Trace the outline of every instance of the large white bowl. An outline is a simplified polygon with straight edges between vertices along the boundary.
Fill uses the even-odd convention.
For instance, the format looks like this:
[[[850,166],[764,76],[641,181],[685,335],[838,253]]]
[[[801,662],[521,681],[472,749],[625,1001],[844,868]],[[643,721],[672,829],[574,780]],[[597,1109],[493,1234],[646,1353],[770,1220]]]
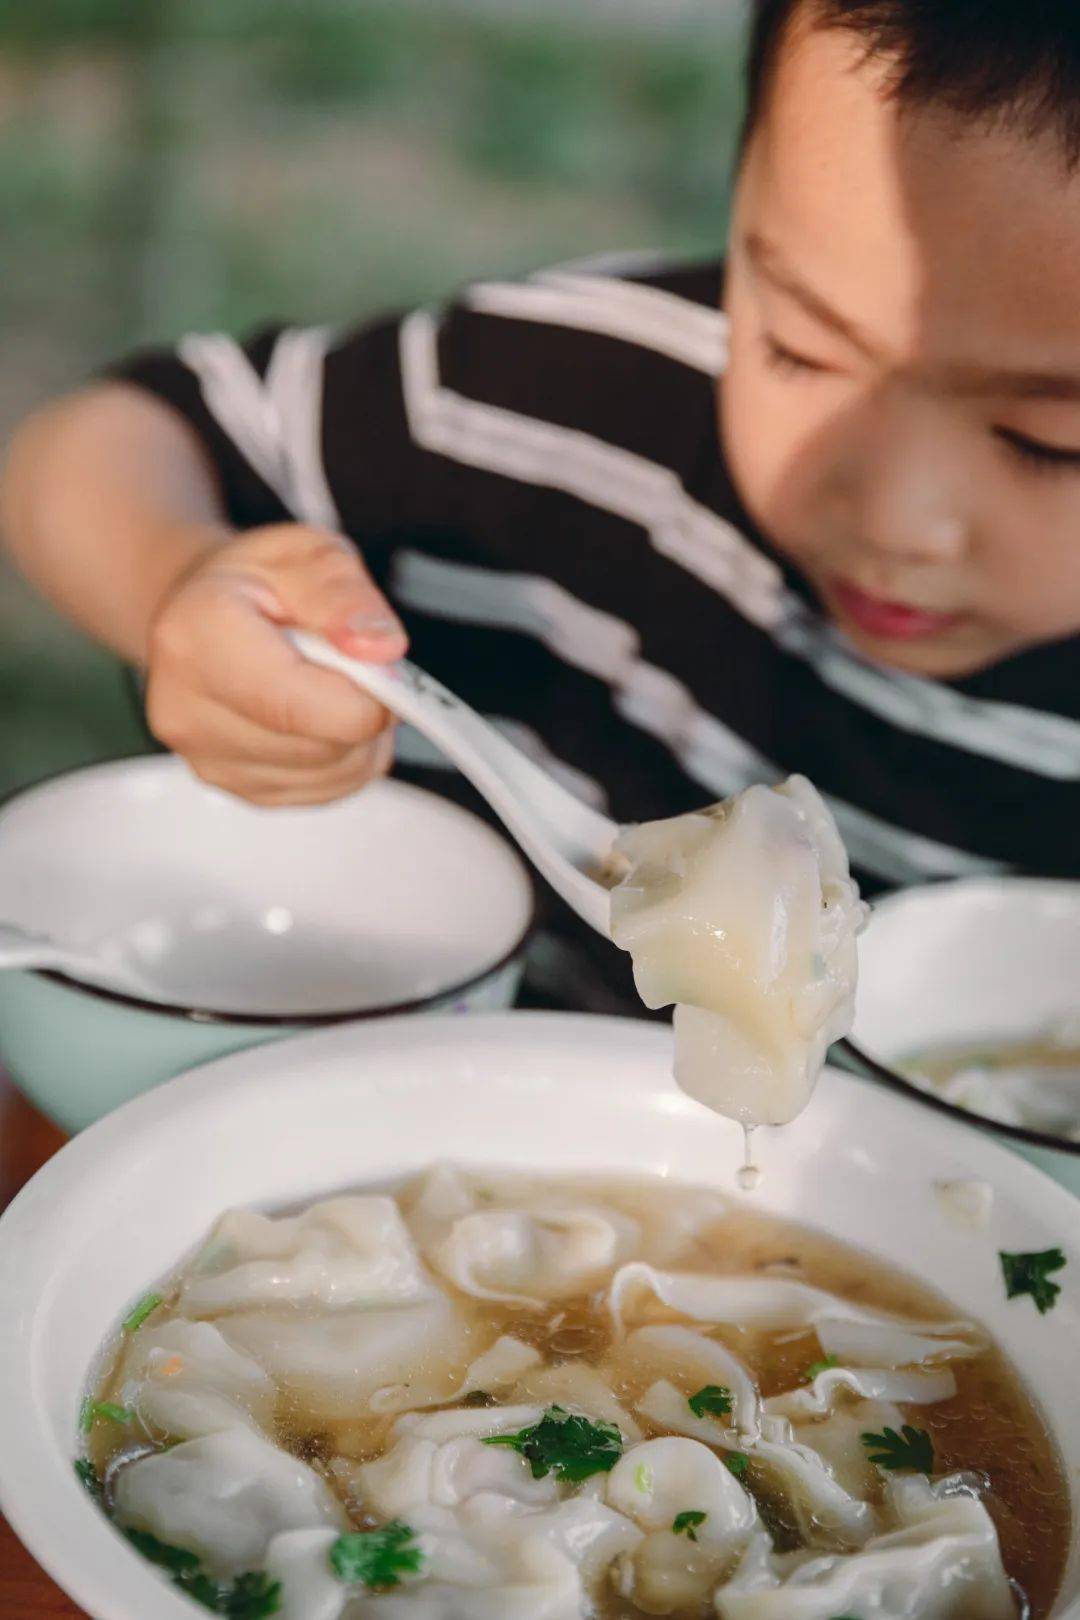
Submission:
[[[78,1410],[88,1366],[127,1306],[201,1237],[224,1206],[290,1202],[420,1167],[438,1158],[559,1170],[643,1170],[730,1189],[742,1152],[742,1132],[674,1089],[669,1031],[636,1022],[567,1015],[513,1014],[458,1021],[402,1019],[329,1030],[216,1062],[138,1099],[76,1139],[37,1175],[0,1222],[0,1507],[46,1570],[97,1620],[190,1620],[194,1611],[121,1542],[72,1476]],[[1075,1498],[1080,1472],[1080,1408],[1074,1389],[1080,1350],[1080,1245],[1074,1201],[1057,1186],[981,1135],[944,1121],[929,1132],[926,1113],[904,1100],[829,1071],[804,1117],[761,1143],[766,1176],[754,1204],[814,1224],[933,1281],[964,1311],[982,1319],[1026,1374],[1062,1450]],[[1053,1312],[1040,1318],[1027,1298],[1005,1302],[997,1249],[1038,1250],[1056,1244],[1067,1252],[1063,1292]],[[983,1177],[996,1189],[991,1223],[977,1233],[952,1223],[932,1189],[936,1180]],[[1074,1553],[1056,1616],[1080,1617],[1080,1558]]]
[[[885,1067],[889,1082],[935,1112],[986,1128],[1074,1192],[1080,1194],[1080,1143],[1069,1143],[1041,1132],[985,1120],[917,1086],[897,1072],[897,1064],[914,1053],[943,1047],[1028,1040],[1071,1014],[1080,1014],[1080,883],[1013,877],[966,879],[913,887],[885,896],[874,904],[871,923],[860,940],[858,997],[852,1040],[856,1049]]]
[[[180,760],[158,755],[75,771],[14,796],[0,811],[0,918],[127,965],[154,988],[144,999],[44,972],[0,972],[0,1051],[11,1073],[36,1104],[68,1131],[77,1130],[145,1088],[214,1057],[328,1021],[406,1011],[498,1009],[512,1004],[520,976],[522,948],[532,915],[532,883],[514,848],[480,819],[435,794],[393,781],[380,781],[351,797],[317,808],[259,809],[202,784]]]

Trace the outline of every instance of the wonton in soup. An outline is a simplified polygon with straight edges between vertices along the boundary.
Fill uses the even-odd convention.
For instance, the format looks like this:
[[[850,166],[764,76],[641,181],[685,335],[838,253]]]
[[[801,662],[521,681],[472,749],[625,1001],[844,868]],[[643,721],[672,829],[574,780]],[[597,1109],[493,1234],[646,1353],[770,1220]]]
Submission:
[[[250,1620],[567,1620],[668,1614],[686,1620],[817,1620],[873,1615],[922,1620],[1015,1620],[1015,1581],[1039,1617],[1049,1610],[1068,1546],[1068,1494],[1054,1449],[1025,1391],[982,1331],[921,1285],[815,1233],[728,1205],[719,1195],[657,1180],[561,1179],[438,1168],[395,1189],[335,1198],[278,1218],[241,1210],[224,1216],[193,1260],[132,1312],[84,1413],[87,1453],[77,1468],[136,1547],[204,1608]]]

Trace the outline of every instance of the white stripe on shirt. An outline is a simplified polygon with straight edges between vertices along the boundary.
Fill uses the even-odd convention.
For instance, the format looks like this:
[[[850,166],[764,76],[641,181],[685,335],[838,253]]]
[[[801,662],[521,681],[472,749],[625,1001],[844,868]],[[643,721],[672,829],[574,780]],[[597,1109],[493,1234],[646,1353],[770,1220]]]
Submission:
[[[612,691],[615,710],[632,725],[654,737],[668,749],[688,775],[716,797],[725,797],[755,782],[775,782],[786,773],[718,719],[701,708],[681,680],[638,657],[639,637],[633,627],[576,599],[562,587],[541,576],[496,572],[403,549],[395,555],[391,593],[403,606],[441,619],[516,631],[538,640],[563,661],[604,682]],[[932,877],[986,873],[1005,869],[996,862],[892,825],[848,803],[827,795],[854,863],[893,881],[917,881]]]
[[[735,602],[746,617],[763,626],[774,622],[781,610],[782,575],[729,524],[689,498],[675,473],[632,453],[581,432],[466,399],[439,382],[436,322],[428,312],[418,311],[404,319],[401,330],[401,363],[406,410],[414,442],[451,458],[531,484],[561,489],[644,528],[655,548]]]
[[[742,615],[769,632],[783,649],[809,663],[824,683],[895,726],[1058,780],[1080,778],[1080,723],[1052,713],[967,696],[939,683],[879,667],[846,648],[835,630],[816,619],[797,596],[783,588],[780,572],[731,524],[692,499],[674,472],[583,433],[464,398],[442,384],[439,377],[436,322],[423,310],[404,319],[401,330],[401,367],[409,427],[417,444],[467,464],[547,487],[560,489],[643,527],[656,549],[727,599]]]
[[[410,428],[416,444],[462,462],[541,486],[557,488],[643,527],[655,549],[725,598],[750,621],[769,631],[784,650],[808,663],[825,685],[898,728],[1059,781],[1080,778],[1080,723],[1063,716],[998,701],[975,699],[935,682],[874,665],[851,651],[837,633],[783,587],[780,572],[731,524],[692,499],[673,472],[586,434],[464,398],[440,384],[435,322],[421,311],[401,324],[401,364]],[[181,341],[178,355],[198,377],[207,408],[283,504],[300,519],[336,529],[339,521],[322,463],[319,426],[326,333],[287,332],[277,341],[265,384],[236,343],[223,336],[191,336]],[[605,298],[636,300],[640,294],[690,313],[680,318],[680,346],[699,317],[722,323],[722,316],[674,295],[621,283],[615,278],[549,272],[547,281],[576,290],[595,279]]]
[[[727,357],[726,329],[721,315],[703,310],[698,313],[712,316],[708,322],[673,320],[670,305],[697,312],[697,306],[649,288],[637,288],[605,278],[587,277],[541,278],[530,282],[473,284],[463,295],[466,305],[479,313],[565,327],[609,336],[662,354],[715,378],[723,373]],[[603,289],[625,287],[636,296],[628,299],[603,295]]]
[[[206,407],[248,462],[296,519],[338,532],[341,521],[327,482],[321,444],[324,361],[331,334],[326,327],[284,330],[275,342],[265,378],[261,378],[240,346],[223,334],[190,335],[178,344],[179,357],[197,377]]]

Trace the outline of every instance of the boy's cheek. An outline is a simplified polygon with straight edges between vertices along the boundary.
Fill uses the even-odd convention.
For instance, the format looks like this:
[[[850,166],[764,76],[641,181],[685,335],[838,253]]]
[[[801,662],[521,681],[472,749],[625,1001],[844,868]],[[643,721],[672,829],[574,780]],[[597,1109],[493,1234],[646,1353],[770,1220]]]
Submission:
[[[814,549],[808,539],[816,527],[815,515],[821,499],[823,475],[818,445],[825,425],[816,423],[808,409],[795,410],[789,396],[777,390],[770,379],[732,370],[722,396],[722,432],[727,463],[741,501],[762,533],[783,551],[797,560],[803,550]]]

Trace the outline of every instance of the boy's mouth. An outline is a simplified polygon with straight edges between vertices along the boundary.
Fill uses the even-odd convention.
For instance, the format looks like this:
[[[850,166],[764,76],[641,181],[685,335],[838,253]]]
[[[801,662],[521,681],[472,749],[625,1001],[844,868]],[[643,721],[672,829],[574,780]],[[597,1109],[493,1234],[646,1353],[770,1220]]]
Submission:
[[[911,640],[940,634],[954,627],[963,616],[956,613],[941,613],[876,596],[834,575],[828,584],[828,591],[840,613],[865,634],[880,639]]]

